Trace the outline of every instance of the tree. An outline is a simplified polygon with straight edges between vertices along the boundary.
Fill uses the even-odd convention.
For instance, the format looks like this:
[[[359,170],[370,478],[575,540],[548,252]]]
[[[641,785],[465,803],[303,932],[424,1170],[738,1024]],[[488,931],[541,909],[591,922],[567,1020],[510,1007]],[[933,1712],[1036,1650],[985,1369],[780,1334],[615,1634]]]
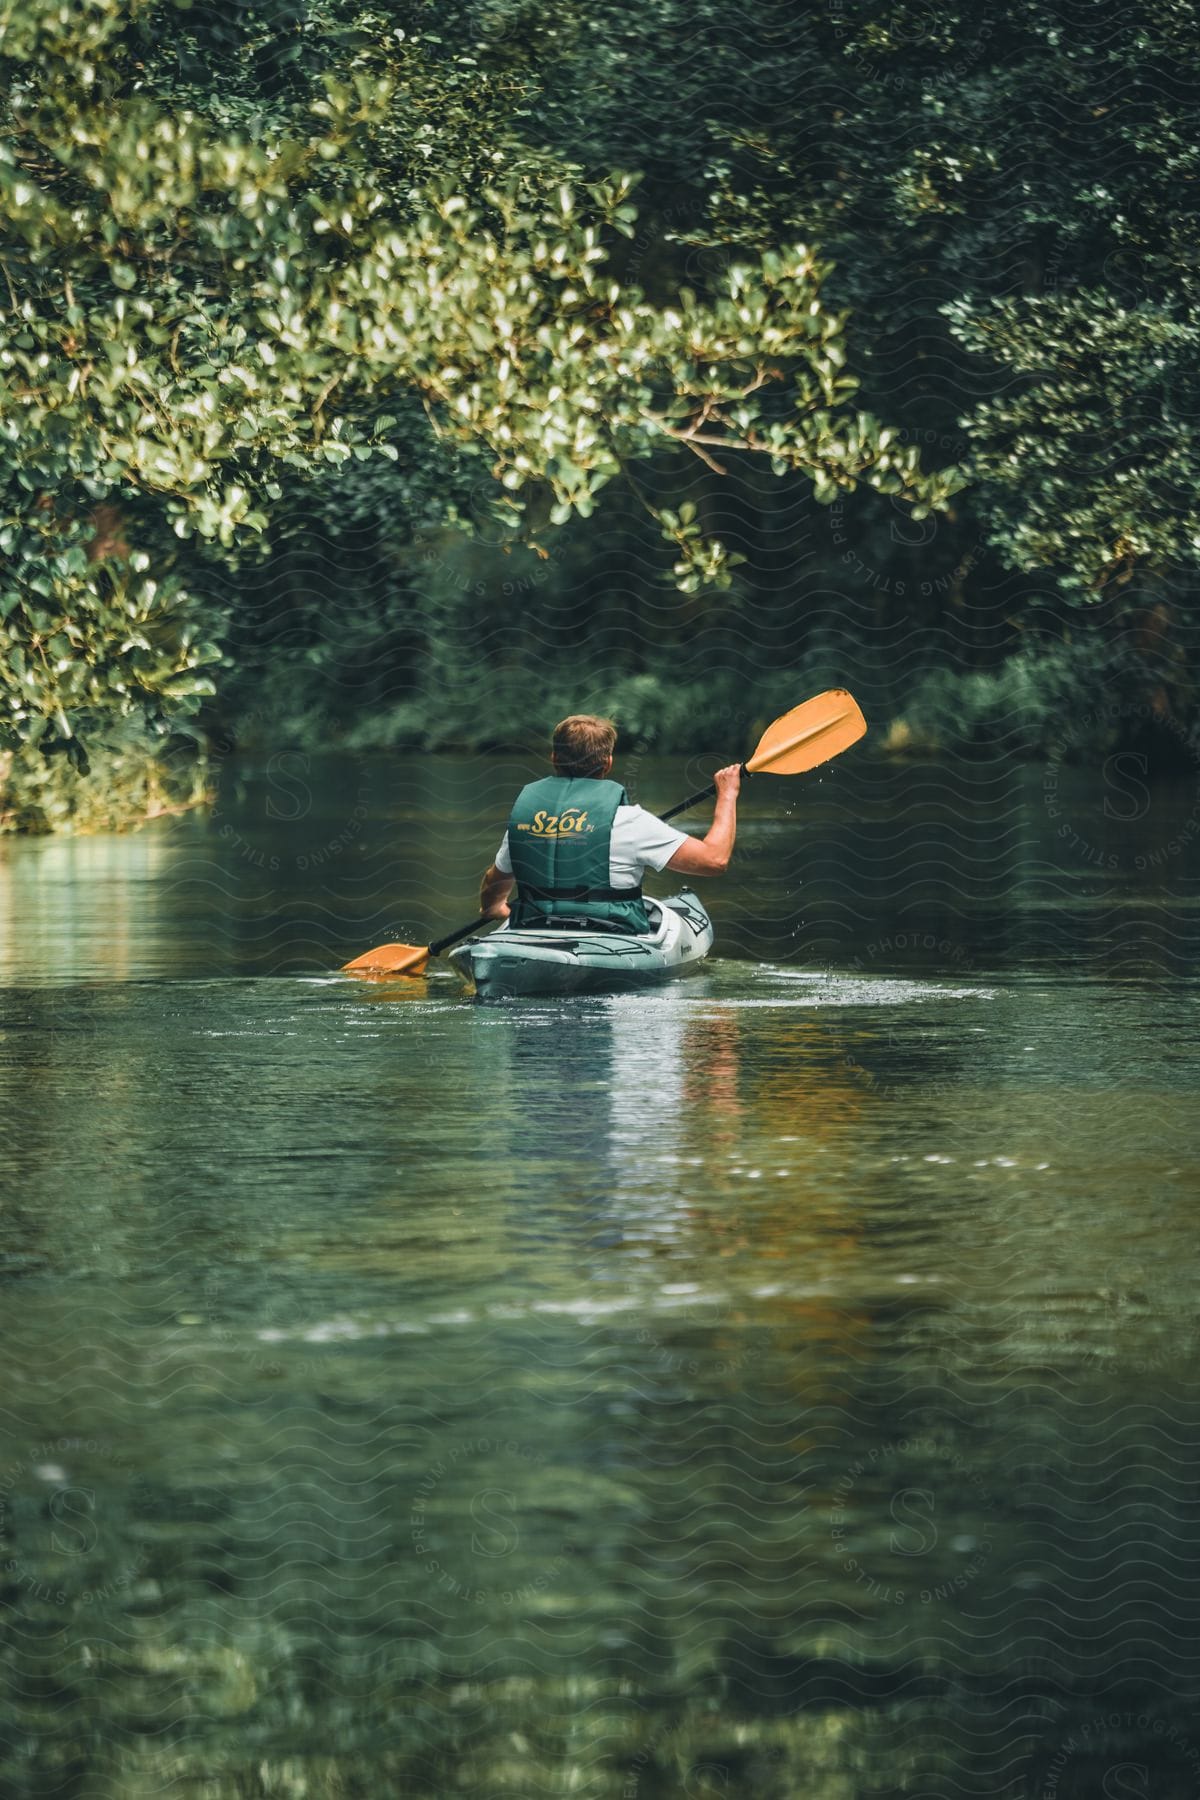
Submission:
[[[905,426],[961,427],[972,450],[973,495],[962,513],[964,538],[977,508],[1000,555],[1012,568],[1052,578],[1067,595],[1093,597],[1138,570],[1195,569],[1200,548],[1199,471],[1191,446],[1200,291],[1195,249],[1200,133],[1193,87],[1179,77],[1194,62],[1200,31],[1196,0],[1155,0],[1137,9],[1108,0],[1067,21],[1050,0],[1022,0],[998,14],[946,0],[881,7],[855,0],[766,20],[759,36],[725,0],[665,0],[637,10],[600,0],[556,10],[563,52],[546,67],[537,124],[544,139],[584,161],[615,152],[647,169],[648,211],[683,258],[689,248],[746,254],[804,235],[836,262],[835,299],[853,308],[852,355],[866,369],[869,400]],[[655,46],[686,36],[687,58],[661,58]]]
[[[212,88],[209,106],[173,105],[162,74],[143,60],[149,21],[161,37],[162,12],[143,0],[99,0],[87,7],[37,0],[4,20],[0,46],[9,88],[9,140],[0,150],[0,190],[9,227],[0,359],[7,381],[0,422],[9,451],[0,533],[6,559],[3,596],[4,739],[14,759],[9,782],[62,746],[76,769],[116,730],[154,739],[189,721],[212,686],[214,610],[183,583],[166,545],[200,539],[234,555],[291,485],[328,466],[381,456],[419,468],[429,439],[488,468],[511,526],[531,537],[589,511],[606,483],[680,445],[710,466],[735,453],[765,458],[774,470],[803,469],[823,500],[862,481],[925,508],[945,506],[960,477],[922,472],[918,453],[849,405],[856,383],[846,371],[845,315],[824,305],[828,266],[805,244],[746,257],[729,269],[719,291],[655,306],[609,271],[611,244],[634,224],[628,176],[580,184],[573,164],[516,147],[494,110],[472,117],[473,90],[407,34],[333,36],[341,61],[289,85],[269,64],[270,108],[250,119],[244,98]],[[727,581],[730,555],[686,514],[645,501],[676,548],[676,575],[684,588]],[[455,125],[437,182],[429,181],[418,118],[396,98],[419,91]],[[97,507],[120,508],[121,534],[97,535]]]

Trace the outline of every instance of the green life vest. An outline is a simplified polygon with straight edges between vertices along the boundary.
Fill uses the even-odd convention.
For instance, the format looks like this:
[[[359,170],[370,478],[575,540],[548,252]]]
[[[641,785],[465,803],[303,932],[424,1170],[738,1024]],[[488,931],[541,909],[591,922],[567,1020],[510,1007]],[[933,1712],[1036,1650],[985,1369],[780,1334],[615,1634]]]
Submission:
[[[600,924],[641,933],[651,928],[639,887],[615,889],[610,885],[609,855],[613,823],[618,805],[627,804],[626,790],[614,781],[552,776],[527,785],[518,796],[509,819],[508,844],[517,890],[510,916],[514,928],[534,927],[556,917],[593,920]]]

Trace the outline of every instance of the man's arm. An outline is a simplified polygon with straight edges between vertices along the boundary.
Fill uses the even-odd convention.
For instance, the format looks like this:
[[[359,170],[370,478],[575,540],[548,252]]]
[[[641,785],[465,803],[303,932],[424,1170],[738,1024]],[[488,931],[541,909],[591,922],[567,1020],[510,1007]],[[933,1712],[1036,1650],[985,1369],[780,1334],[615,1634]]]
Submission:
[[[718,771],[714,778],[717,794],[712,824],[704,839],[690,839],[677,850],[665,866],[672,871],[695,876],[717,875],[725,872],[732,857],[736,833],[736,811],[741,771],[740,765],[736,764]]]
[[[480,892],[480,912],[484,917],[504,918],[509,916],[510,909],[506,903],[514,884],[514,876],[501,872],[494,863],[488,869],[483,879]]]

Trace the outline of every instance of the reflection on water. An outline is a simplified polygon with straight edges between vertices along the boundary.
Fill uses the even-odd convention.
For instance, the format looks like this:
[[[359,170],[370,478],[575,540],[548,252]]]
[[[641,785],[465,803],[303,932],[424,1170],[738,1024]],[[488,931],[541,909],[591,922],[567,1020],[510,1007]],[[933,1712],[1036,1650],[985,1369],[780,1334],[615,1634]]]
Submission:
[[[638,1796],[1189,1796],[1200,1790],[1196,1692],[1196,1013],[1186,855],[1149,880],[1129,856],[1100,882],[1025,788],[982,818],[959,806],[970,770],[903,807],[864,772],[784,827],[765,799],[748,809],[748,863],[715,904],[723,958],[686,985],[650,995],[476,1006],[449,976],[370,989],[327,973],[351,948],[454,924],[493,835],[499,798],[441,764],[424,792],[378,767],[309,773],[309,811],[289,763],[286,788],[252,775],[210,826],[187,819],[130,839],[4,846],[3,1177],[4,1376],[0,1436],[0,1791],[27,1794]],[[1102,829],[1061,771],[1055,792],[1090,843]],[[641,770],[674,798],[674,771]]]

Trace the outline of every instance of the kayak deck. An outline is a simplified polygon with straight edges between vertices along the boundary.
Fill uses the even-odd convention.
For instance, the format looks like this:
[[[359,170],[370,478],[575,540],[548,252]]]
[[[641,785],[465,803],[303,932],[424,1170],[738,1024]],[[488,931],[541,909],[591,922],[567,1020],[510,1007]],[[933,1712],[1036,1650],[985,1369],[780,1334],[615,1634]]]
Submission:
[[[514,930],[506,923],[486,937],[470,938],[450,953],[449,960],[482,998],[612,991],[654,985],[690,972],[702,962],[713,942],[713,929],[706,911],[694,894],[686,893],[664,900],[647,900],[655,930],[643,936],[585,928],[566,920],[560,925]]]

